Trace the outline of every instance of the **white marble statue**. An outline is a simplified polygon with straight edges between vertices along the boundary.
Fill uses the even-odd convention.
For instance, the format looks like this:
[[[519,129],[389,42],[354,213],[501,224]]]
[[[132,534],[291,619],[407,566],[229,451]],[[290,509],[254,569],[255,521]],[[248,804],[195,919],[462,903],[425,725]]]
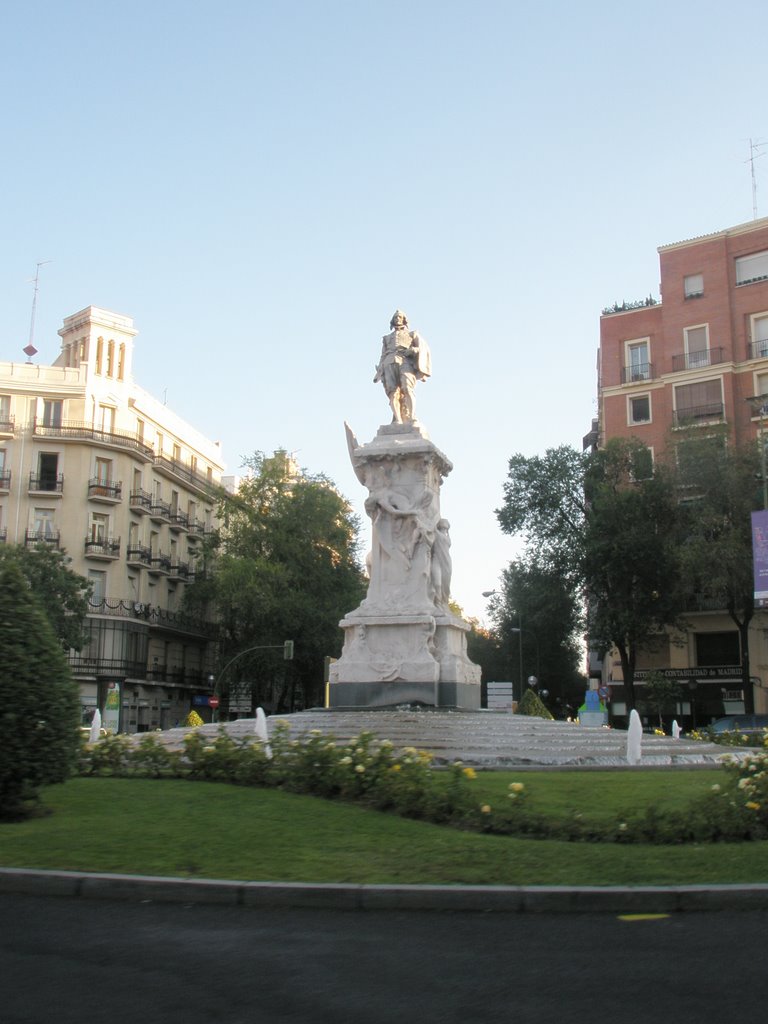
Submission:
[[[374,378],[374,384],[381,380],[393,413],[393,423],[408,423],[414,421],[414,393],[416,381],[428,378],[431,374],[431,356],[429,348],[417,332],[408,330],[407,317],[400,309],[393,314],[390,324],[393,332],[383,337],[381,354]]]

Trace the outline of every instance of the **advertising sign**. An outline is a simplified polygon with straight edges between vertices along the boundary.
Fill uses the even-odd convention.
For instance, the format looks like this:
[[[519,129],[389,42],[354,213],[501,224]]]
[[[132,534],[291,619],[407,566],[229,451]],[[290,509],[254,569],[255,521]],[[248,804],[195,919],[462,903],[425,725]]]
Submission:
[[[104,715],[102,725],[107,731],[112,733],[117,734],[119,730],[120,720],[120,683],[111,681],[108,685],[105,703]]]

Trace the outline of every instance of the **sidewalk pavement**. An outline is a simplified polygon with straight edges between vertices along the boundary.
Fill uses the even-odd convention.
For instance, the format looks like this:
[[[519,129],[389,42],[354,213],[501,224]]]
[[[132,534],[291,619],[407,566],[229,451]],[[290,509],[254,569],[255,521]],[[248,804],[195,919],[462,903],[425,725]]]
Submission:
[[[0,893],[92,899],[233,906],[260,909],[292,908],[361,911],[429,911],[531,913],[607,913],[620,915],[707,911],[768,911],[768,884],[696,886],[482,886],[386,885],[290,883],[171,878],[151,876],[0,868]]]

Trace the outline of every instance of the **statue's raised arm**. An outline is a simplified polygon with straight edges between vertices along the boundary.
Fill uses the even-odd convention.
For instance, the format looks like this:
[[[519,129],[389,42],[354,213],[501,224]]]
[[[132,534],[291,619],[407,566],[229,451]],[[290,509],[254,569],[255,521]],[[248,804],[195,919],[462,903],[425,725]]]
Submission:
[[[428,346],[417,332],[408,330],[408,319],[400,309],[393,314],[390,324],[391,333],[383,337],[381,354],[374,378],[374,383],[381,381],[388,398],[393,414],[393,423],[409,423],[414,421],[414,393],[416,381],[428,378],[431,374],[431,354]]]

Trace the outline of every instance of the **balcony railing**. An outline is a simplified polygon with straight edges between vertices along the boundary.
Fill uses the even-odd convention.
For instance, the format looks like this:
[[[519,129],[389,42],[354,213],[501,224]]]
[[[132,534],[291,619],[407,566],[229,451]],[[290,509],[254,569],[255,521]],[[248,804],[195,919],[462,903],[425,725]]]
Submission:
[[[187,531],[189,528],[189,519],[188,515],[176,509],[171,509],[170,518],[170,529],[176,531]]]
[[[0,473],[0,490],[6,491],[10,490],[11,478],[11,472],[12,471],[8,470]]]
[[[190,539],[205,538],[203,537],[210,536],[213,532],[213,528],[207,525],[202,521],[195,518],[190,518],[188,522],[188,528]]]
[[[120,538],[115,539],[111,538],[86,538],[84,542],[84,553],[86,557],[114,560],[118,558],[120,554],[121,541]]]
[[[768,358],[768,339],[763,339],[753,342],[751,342],[749,346],[749,359],[755,359]]]
[[[677,354],[672,357],[672,368],[674,372],[702,368],[718,364],[724,361],[724,351],[723,347],[717,347],[706,350],[699,350]]]
[[[13,435],[15,432],[15,420],[13,416],[7,415],[0,415],[0,434],[7,435]]]
[[[4,528],[0,528],[0,543],[6,542],[7,538],[7,528],[3,527]]]
[[[154,465],[156,469],[163,471],[192,485],[199,489],[206,491],[212,490],[215,486],[211,480],[201,474],[189,464],[161,455],[154,455]]]
[[[169,522],[171,513],[170,505],[156,498],[153,498],[149,507],[149,513],[150,517],[153,521],[164,522]]]
[[[150,551],[149,566],[150,572],[164,574],[170,574],[171,568],[171,559],[169,555],[156,551]]]
[[[149,548],[136,544],[129,544],[126,553],[126,557],[129,564],[137,565],[146,567],[150,566],[151,552]]]
[[[89,481],[88,486],[88,498],[92,500],[100,500],[112,502],[116,502],[120,500],[122,495],[122,482],[118,481],[104,480],[94,478]]]
[[[29,492],[51,493],[55,493],[59,494],[63,493],[64,483],[64,478],[63,474],[45,474],[39,475],[33,472],[29,476]]]
[[[60,541],[60,532],[57,530],[33,530],[25,530],[25,546],[37,544],[46,544],[58,548]]]
[[[674,415],[674,426],[679,427],[685,427],[695,425],[699,423],[717,421],[722,421],[724,417],[724,407],[723,403],[707,403],[709,404],[682,409],[675,410]]]
[[[95,657],[85,654],[69,654],[69,666],[75,674],[115,677],[146,678],[147,674],[146,662],[127,659],[122,659]]]
[[[114,447],[127,448],[136,452],[148,459],[153,457],[153,447],[145,442],[137,434],[125,431],[100,429],[91,424],[69,421],[55,425],[45,424],[35,420],[33,426],[33,431],[36,436],[68,440],[93,441]]]
[[[195,575],[191,571],[189,563],[178,561],[172,561],[170,567],[170,578],[185,581],[189,581],[191,575]]]
[[[622,383],[633,383],[655,379],[656,375],[653,363],[648,362],[644,363],[626,366],[622,368]]]
[[[210,638],[217,634],[218,630],[216,625],[184,612],[171,612],[158,606],[126,599],[120,600],[103,599],[98,601],[89,601],[88,614],[132,619],[138,621],[147,622],[150,626],[155,625]]]
[[[141,489],[137,489],[130,492],[129,499],[129,506],[132,511],[143,513],[148,513],[152,504],[152,495]]]

